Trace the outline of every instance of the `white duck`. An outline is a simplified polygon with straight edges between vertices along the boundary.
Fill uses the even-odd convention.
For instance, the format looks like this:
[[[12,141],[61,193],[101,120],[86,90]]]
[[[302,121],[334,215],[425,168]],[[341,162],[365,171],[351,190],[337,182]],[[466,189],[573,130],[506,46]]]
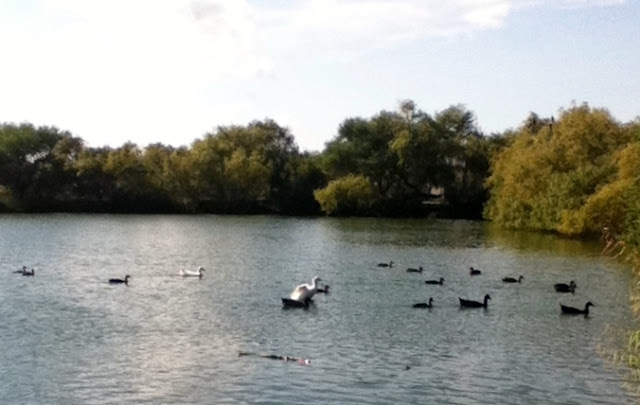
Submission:
[[[205,270],[201,265],[200,267],[198,267],[197,271],[186,270],[180,269],[179,271],[179,275],[182,276],[187,276],[202,277]]]
[[[317,282],[322,280],[320,277],[314,276],[312,280],[311,284],[304,284],[298,285],[290,295],[290,299],[304,302],[309,300],[316,294],[318,286]]]

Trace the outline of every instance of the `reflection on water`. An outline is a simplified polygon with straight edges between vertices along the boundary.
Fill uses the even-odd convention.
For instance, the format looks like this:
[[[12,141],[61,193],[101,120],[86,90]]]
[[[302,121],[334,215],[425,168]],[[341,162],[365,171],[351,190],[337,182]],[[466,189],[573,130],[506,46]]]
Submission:
[[[635,326],[628,304],[629,273],[598,254],[599,246],[537,234],[501,231],[483,222],[426,220],[308,219],[260,217],[63,215],[17,216],[0,215],[0,336],[4,349],[0,354],[0,395],[3,403],[119,404],[124,403],[302,403],[372,403],[444,403],[559,404],[576,403],[619,404],[639,399],[624,388],[627,372],[597,354],[618,341],[604,338],[612,330],[626,331]],[[329,295],[316,297],[314,305],[305,310],[283,310],[280,300],[297,284],[309,281],[316,274],[333,287]],[[312,358],[309,367],[254,356],[238,357],[238,351]],[[560,316],[560,303],[582,307],[587,300],[596,303],[589,318]],[[457,297],[481,300],[485,293],[492,296],[488,309],[460,310]],[[552,284],[573,279],[579,285],[575,294],[556,294]],[[208,269],[202,279],[177,277],[178,269],[201,266]],[[36,277],[24,277],[10,272],[24,265],[36,268]],[[129,286],[107,284],[107,278],[132,275]],[[501,277],[524,275],[523,284],[502,284]],[[412,309],[412,303],[425,301],[434,297],[433,309]],[[424,279],[445,277],[445,285],[425,285]],[[483,270],[483,275],[472,278],[467,274],[470,265]],[[406,273],[406,267],[424,266],[423,274]],[[394,268],[378,268],[375,263],[395,261]]]
[[[564,238],[548,233],[530,232],[522,231],[506,230],[487,222],[485,227],[486,231],[486,237],[496,245],[520,251],[544,252],[554,251],[569,256],[575,255],[580,256],[598,256],[602,248],[601,244],[597,241],[583,241],[576,239]]]

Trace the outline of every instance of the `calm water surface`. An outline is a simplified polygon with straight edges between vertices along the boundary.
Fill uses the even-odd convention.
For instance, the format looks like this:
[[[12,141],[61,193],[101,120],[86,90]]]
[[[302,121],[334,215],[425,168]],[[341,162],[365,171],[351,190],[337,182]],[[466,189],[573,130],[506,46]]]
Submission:
[[[200,216],[0,215],[0,401],[4,404],[111,404],[332,403],[375,404],[420,403],[449,404],[631,404],[640,398],[628,385],[628,371],[608,361],[606,354],[618,350],[616,337],[637,326],[629,309],[630,272],[599,256],[599,246],[542,235],[499,231],[485,223],[459,221],[350,219],[346,220]],[[284,310],[279,299],[316,274],[333,287],[330,295],[317,296],[311,309]],[[251,356],[238,357],[239,351],[311,358],[311,367]],[[582,307],[590,299],[595,305],[589,318],[560,316],[559,302]],[[492,296],[488,310],[460,310],[457,297],[480,300],[486,293]],[[579,287],[574,295],[554,293],[553,283],[575,280]],[[194,269],[201,264],[207,271],[202,279],[177,277],[179,268]],[[131,275],[130,286],[107,284],[107,278]],[[35,278],[11,273],[23,265],[37,269]],[[503,276],[525,276],[522,284],[508,285],[499,281]],[[412,309],[412,303],[434,299],[434,309]],[[424,279],[445,277],[444,286],[425,285]],[[469,265],[483,270],[483,275],[471,278],[468,274]],[[377,262],[395,261],[395,268],[377,268]],[[423,274],[406,273],[405,268],[424,266]]]

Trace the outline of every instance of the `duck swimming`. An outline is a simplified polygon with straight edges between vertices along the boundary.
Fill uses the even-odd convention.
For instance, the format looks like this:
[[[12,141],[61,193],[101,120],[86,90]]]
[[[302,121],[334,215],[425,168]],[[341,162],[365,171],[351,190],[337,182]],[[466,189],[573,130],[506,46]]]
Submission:
[[[423,269],[423,267],[421,266],[418,268],[409,268],[406,270],[407,272],[418,273],[422,273]]]
[[[470,267],[469,271],[470,275],[480,275],[482,273],[481,270],[475,269],[472,267]]]
[[[391,267],[389,268],[393,267],[394,263],[395,262],[391,261],[388,263],[378,263],[377,266],[380,267]]]
[[[592,306],[596,306],[590,302],[586,302],[584,310],[582,310],[572,307],[567,306],[560,304],[561,306],[561,310],[563,314],[572,315],[577,315],[582,314],[586,316],[588,316],[589,312],[589,307]]]
[[[483,303],[476,301],[468,300],[460,298],[459,297],[460,305],[461,307],[472,308],[478,308],[482,307],[487,308],[487,303],[491,298],[488,294],[486,295],[485,295]]]
[[[131,277],[128,275],[126,275],[124,279],[120,279],[116,278],[109,279],[109,283],[112,284],[123,284],[128,285],[128,279]]]
[[[502,278],[502,281],[508,283],[521,283],[522,279],[524,279],[524,278],[521,274],[518,279],[512,278],[513,277],[508,277]]]
[[[428,303],[425,303],[425,302],[413,304],[413,308],[432,308],[433,297],[430,297]]]
[[[426,280],[425,283],[428,284],[434,285],[437,284],[442,285],[445,280],[443,277],[440,277],[439,280]]]
[[[567,293],[574,293],[577,286],[573,280],[568,284],[562,283],[554,284],[554,288],[556,292]]]

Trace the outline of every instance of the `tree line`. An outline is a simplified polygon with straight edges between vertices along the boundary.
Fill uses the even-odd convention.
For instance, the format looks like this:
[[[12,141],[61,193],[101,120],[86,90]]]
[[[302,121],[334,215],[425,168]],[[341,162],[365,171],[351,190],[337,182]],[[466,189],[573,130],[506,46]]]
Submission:
[[[95,148],[87,147],[82,139],[53,127],[35,127],[29,123],[0,125],[0,205],[5,211],[34,212],[62,211],[70,212],[195,213],[203,212],[249,214],[253,213],[312,214],[317,213],[317,204],[313,199],[313,190],[323,185],[325,179],[314,156],[299,152],[289,131],[270,120],[252,122],[246,126],[219,127],[215,133],[207,134],[189,147],[174,147],[156,143],[142,148],[130,142],[116,148],[104,147]]]
[[[86,212],[191,213],[312,215],[422,216],[434,212],[440,215],[479,218],[487,195],[484,184],[496,138],[485,137],[478,131],[473,113],[460,106],[454,106],[432,116],[417,109],[413,101],[404,101],[396,112],[383,111],[371,118],[349,118],[342,123],[336,136],[321,153],[301,152],[289,130],[270,119],[252,122],[245,126],[220,127],[196,140],[188,147],[175,147],[157,143],[142,147],[130,142],[118,147],[88,147],[82,139],[55,127],[8,123],[0,124],[0,210],[15,212]]]
[[[320,153],[300,152],[290,131],[269,118],[242,126],[219,127],[186,147],[175,147],[157,143],[142,147],[129,142],[119,147],[87,147],[82,139],[53,127],[6,123],[0,125],[0,210],[19,212],[90,212],[191,213],[365,216],[420,216],[434,215],[456,218],[486,218],[507,227],[548,231],[571,235],[593,235],[607,231],[612,235],[640,242],[640,185],[640,120],[620,124],[606,110],[582,104],[561,110],[558,118],[542,118],[532,112],[519,127],[497,134],[483,135],[473,112],[458,104],[430,115],[418,108],[412,100],[404,100],[395,111],[383,111],[369,118],[356,117],[343,120],[336,135]]]
[[[491,173],[486,182],[490,195],[485,208],[485,218],[510,228],[548,231],[571,236],[602,236],[609,241],[625,239],[640,247],[640,119],[627,123],[617,122],[606,109],[592,108],[584,104],[560,111],[559,120],[542,120],[533,113],[519,130],[504,134],[505,145],[492,159]]]

